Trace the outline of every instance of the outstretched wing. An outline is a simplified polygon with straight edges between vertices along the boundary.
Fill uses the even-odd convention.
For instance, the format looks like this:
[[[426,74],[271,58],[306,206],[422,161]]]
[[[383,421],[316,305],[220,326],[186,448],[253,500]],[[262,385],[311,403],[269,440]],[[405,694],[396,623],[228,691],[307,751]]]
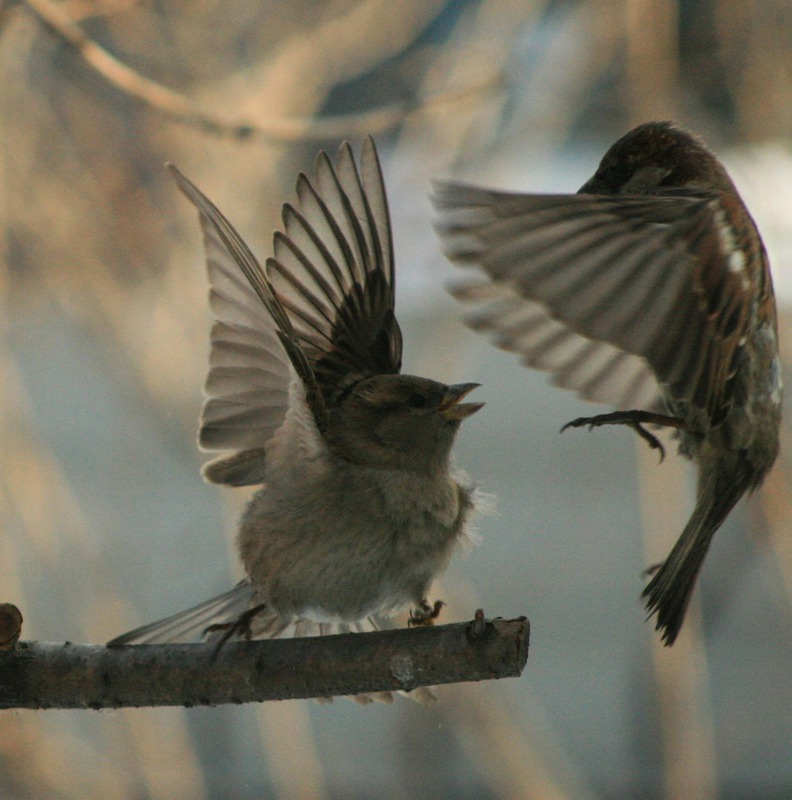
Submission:
[[[478,278],[458,281],[449,287],[450,294],[471,308],[464,315],[464,322],[474,330],[487,333],[498,348],[519,354],[524,365],[552,373],[554,385],[574,391],[587,400],[624,408],[641,408],[660,412],[663,408],[659,386],[645,359],[625,352],[610,344],[596,341],[575,333],[566,325],[553,318],[542,304],[526,298],[505,282],[485,282]]]
[[[203,193],[173,166],[168,165],[179,187],[200,212],[212,288],[210,299],[217,319],[212,332],[212,352],[207,387],[207,398],[201,420],[199,442],[204,449],[234,449],[240,451],[229,457],[224,456],[206,465],[204,473],[209,481],[239,485],[258,483],[263,480],[266,446],[283,420],[289,401],[289,362],[304,385],[306,400],[319,430],[325,427],[326,408],[310,363],[302,349],[290,319],[263,270],[241,237],[226,218]]]
[[[264,447],[281,424],[288,405],[289,360],[277,336],[272,318],[231,253],[221,240],[213,225],[201,214],[210,289],[210,306],[215,318],[211,332],[210,366],[205,385],[206,396],[199,429],[199,443],[202,449],[211,451],[256,449]]]
[[[734,338],[744,327],[748,309],[734,304],[746,293],[730,291],[730,284],[745,277],[725,262],[718,201],[712,197],[678,191],[660,196],[591,195],[522,195],[494,192],[456,184],[441,184],[434,198],[441,215],[438,229],[451,259],[480,266],[499,287],[509,290],[513,298],[526,298],[533,309],[522,323],[511,324],[495,314],[486,314],[478,325],[502,336],[532,364],[551,369],[560,385],[580,391],[587,397],[620,405],[631,395],[628,384],[590,382],[579,372],[590,368],[584,355],[585,340],[610,346],[610,350],[595,348],[598,359],[628,353],[630,360],[616,360],[617,373],[646,387],[647,370],[676,398],[716,413],[716,406],[725,402],[729,371],[716,374],[717,365],[732,362],[723,355],[737,350]],[[534,329],[547,332],[547,340],[533,335]],[[546,348],[556,349],[552,359],[543,355]],[[642,373],[635,360],[646,365]]]
[[[200,424],[199,443],[204,450],[237,451],[208,463],[203,473],[209,481],[239,485],[259,483],[264,479],[267,446],[289,408],[290,364],[305,387],[305,397],[320,433],[326,425],[326,404],[335,402],[348,386],[366,376],[400,371],[402,338],[394,313],[394,269],[392,237],[385,188],[375,145],[370,137],[363,142],[358,170],[349,144],[342,143],[334,164],[324,152],[318,155],[313,182],[301,173],[297,182],[297,203],[283,205],[283,230],[273,234],[274,255],[263,270],[241,237],[214,204],[174,167],[170,168],[180,188],[200,211],[211,288],[210,301],[215,318],[205,402]]]
[[[384,183],[374,141],[369,137],[363,143],[358,171],[350,145],[342,143],[333,166],[325,152],[318,155],[313,183],[302,173],[297,180],[297,204],[283,206],[284,231],[274,234],[274,257],[267,260],[268,275],[290,317],[327,402],[332,404],[351,383],[369,375],[398,373],[401,365],[402,335],[394,314],[394,270],[392,237]]]

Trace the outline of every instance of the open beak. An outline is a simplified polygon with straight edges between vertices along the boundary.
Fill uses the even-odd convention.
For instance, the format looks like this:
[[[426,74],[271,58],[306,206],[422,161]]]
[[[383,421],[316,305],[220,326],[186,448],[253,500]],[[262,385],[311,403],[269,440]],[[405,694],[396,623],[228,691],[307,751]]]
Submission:
[[[461,403],[459,402],[474,389],[481,385],[477,383],[463,383],[448,386],[440,404],[438,410],[441,416],[448,421],[460,421],[468,417],[483,407],[484,403]]]

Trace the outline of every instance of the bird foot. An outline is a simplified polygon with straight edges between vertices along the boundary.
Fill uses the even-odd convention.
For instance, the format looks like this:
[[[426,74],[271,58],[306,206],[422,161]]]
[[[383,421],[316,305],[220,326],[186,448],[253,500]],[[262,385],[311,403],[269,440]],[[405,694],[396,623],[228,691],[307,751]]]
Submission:
[[[561,429],[561,433],[568,428],[588,427],[590,431],[595,427],[606,425],[626,425],[630,427],[654,449],[659,450],[661,463],[665,456],[665,450],[659,439],[644,428],[641,423],[651,424],[663,427],[670,427],[683,430],[685,424],[683,419],[666,415],[637,410],[630,411],[621,411],[589,417],[581,417],[566,423]]]
[[[435,620],[439,617],[442,609],[445,605],[444,601],[438,600],[432,605],[427,599],[423,599],[418,608],[410,611],[410,615],[408,623],[408,627],[429,626],[433,625]]]
[[[266,604],[259,604],[247,610],[239,615],[235,620],[225,623],[216,623],[209,626],[203,631],[203,636],[220,631],[224,632],[215,646],[212,658],[214,659],[226,642],[235,636],[240,635],[249,641],[252,636],[251,622],[260,613],[267,608]]]

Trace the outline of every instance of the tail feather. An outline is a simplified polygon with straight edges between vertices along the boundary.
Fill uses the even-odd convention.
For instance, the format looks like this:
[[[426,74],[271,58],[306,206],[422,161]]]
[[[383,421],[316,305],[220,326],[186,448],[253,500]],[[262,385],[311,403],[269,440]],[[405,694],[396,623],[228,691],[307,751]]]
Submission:
[[[252,591],[248,581],[243,580],[230,590],[224,593],[164,619],[147,624],[119,636],[108,642],[108,646],[114,646],[130,644],[144,644],[190,642],[201,636],[210,625],[233,620],[250,607],[252,599]]]
[[[665,561],[656,572],[642,594],[646,599],[646,606],[649,616],[656,615],[656,629],[660,631],[664,643],[668,646],[673,644],[682,626],[695,583],[713,536],[749,485],[748,474],[742,470],[724,470],[720,466],[706,470],[702,469],[696,506],[682,533]]]
[[[205,630],[213,625],[222,625],[234,622],[254,605],[254,597],[249,581],[243,580],[229,591],[168,617],[140,627],[119,636],[108,642],[108,646],[187,642],[202,638]],[[352,622],[318,622],[304,618],[282,616],[273,611],[264,609],[253,617],[250,623],[250,638],[282,638],[329,635],[343,633],[379,630],[382,624],[374,617]],[[229,640],[236,640],[247,637],[241,632],[232,636]],[[210,633],[208,641],[216,637]]]

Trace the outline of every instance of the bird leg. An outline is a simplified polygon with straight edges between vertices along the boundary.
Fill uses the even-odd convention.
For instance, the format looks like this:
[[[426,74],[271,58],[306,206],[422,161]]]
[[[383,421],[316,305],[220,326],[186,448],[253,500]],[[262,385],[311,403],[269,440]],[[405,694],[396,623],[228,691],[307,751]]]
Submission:
[[[438,618],[445,603],[439,599],[432,605],[425,597],[420,603],[418,608],[410,610],[410,615],[408,623],[408,627],[427,626],[434,625],[434,621]]]
[[[561,428],[561,432],[571,427],[577,428],[586,426],[590,429],[604,425],[626,425],[630,427],[654,449],[659,450],[661,463],[665,456],[665,450],[658,438],[642,427],[642,423],[652,424],[664,427],[670,427],[680,430],[685,427],[684,419],[661,414],[638,410],[630,411],[621,411],[589,417],[581,417],[567,423]]]

